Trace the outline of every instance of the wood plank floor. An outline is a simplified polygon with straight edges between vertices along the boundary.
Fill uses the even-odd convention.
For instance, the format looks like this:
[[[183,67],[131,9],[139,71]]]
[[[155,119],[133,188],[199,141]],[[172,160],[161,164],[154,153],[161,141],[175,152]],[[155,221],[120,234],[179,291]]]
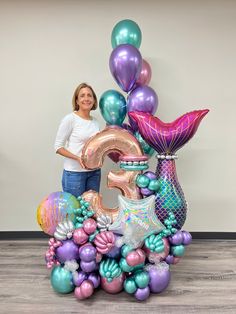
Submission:
[[[138,302],[131,296],[123,292],[117,295],[108,294],[101,290],[97,291],[91,298],[83,301],[77,301],[72,292],[68,295],[61,295],[54,292],[50,284],[50,271],[45,268],[44,256],[47,246],[47,239],[42,240],[0,241],[0,313],[97,313],[108,313],[112,314],[125,313],[222,313],[236,313],[236,240],[219,241],[207,240],[195,240],[187,249],[185,255],[178,265],[171,266],[171,283],[165,291],[157,295],[152,294],[146,302]]]

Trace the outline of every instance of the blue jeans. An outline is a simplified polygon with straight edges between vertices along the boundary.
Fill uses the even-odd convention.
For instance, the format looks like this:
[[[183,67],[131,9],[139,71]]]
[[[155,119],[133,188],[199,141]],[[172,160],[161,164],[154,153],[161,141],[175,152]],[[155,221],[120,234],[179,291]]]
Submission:
[[[82,195],[85,191],[92,190],[99,192],[101,177],[101,169],[97,169],[97,170],[81,172],[77,172],[64,170],[63,172],[62,181],[62,187],[64,192],[67,192],[72,194],[76,197]]]

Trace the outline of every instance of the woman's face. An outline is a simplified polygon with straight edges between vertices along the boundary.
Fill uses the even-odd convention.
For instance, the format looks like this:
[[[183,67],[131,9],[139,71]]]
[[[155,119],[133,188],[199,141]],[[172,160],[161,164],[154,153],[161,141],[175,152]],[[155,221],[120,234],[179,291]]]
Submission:
[[[90,111],[92,108],[94,104],[95,100],[93,96],[93,94],[90,88],[86,87],[83,87],[85,88],[80,89],[79,93],[77,97],[76,103],[79,105],[79,109],[83,110],[84,111]]]

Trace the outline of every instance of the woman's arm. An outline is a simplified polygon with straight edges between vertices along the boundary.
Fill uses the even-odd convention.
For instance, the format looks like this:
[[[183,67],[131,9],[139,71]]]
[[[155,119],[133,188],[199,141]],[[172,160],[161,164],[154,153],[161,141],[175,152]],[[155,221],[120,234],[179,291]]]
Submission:
[[[56,153],[65,157],[73,159],[79,162],[79,164],[83,167],[84,167],[81,160],[79,156],[73,154],[63,147],[62,147],[58,149],[57,149]]]

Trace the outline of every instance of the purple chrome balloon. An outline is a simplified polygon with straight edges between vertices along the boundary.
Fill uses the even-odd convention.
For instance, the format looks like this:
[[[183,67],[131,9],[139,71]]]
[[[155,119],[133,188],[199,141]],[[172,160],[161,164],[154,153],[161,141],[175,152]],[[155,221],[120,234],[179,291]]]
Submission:
[[[111,258],[116,258],[120,257],[121,248],[120,248],[116,246],[115,246],[105,255]]]
[[[88,273],[92,272],[97,269],[97,264],[95,260],[88,262],[82,261],[81,260],[80,265],[81,269],[85,272]]]
[[[92,246],[94,245],[86,245],[82,247],[79,250],[79,255],[81,260],[86,262],[90,262],[96,259],[96,255],[97,251],[95,247]]]
[[[114,49],[111,54],[109,62],[110,71],[120,88],[126,92],[129,92],[132,88],[134,84],[139,76],[141,72],[142,64],[142,57],[138,49],[132,45],[126,44],[121,44]]]
[[[84,271],[78,271],[80,272],[75,272],[71,275],[73,276],[73,281],[76,286],[80,286],[84,280],[85,280],[89,277],[88,276]]]
[[[183,243],[181,244],[188,245],[192,242],[192,237],[190,233],[186,231],[182,231],[183,239]]]
[[[152,191],[147,188],[140,188],[140,191],[143,196],[149,196],[155,193],[153,192],[155,191]]]
[[[183,236],[182,231],[177,231],[176,233],[168,238],[169,242],[174,245],[178,245],[182,244],[183,240]]]
[[[88,279],[92,282],[95,289],[99,287],[100,283],[101,279],[100,281],[100,277],[99,275],[95,273],[91,273],[90,275],[89,273]]]
[[[64,240],[62,246],[58,247],[56,251],[56,256],[59,262],[62,263],[69,260],[78,260],[79,258],[79,249],[77,245],[72,241],[74,240],[66,240],[65,242]]]
[[[158,98],[156,93],[151,87],[147,86],[140,86],[135,89],[128,95],[127,100],[127,111],[130,112],[134,111],[150,113],[150,114],[154,114],[156,112],[158,104]]]
[[[149,297],[150,293],[150,289],[148,286],[144,288],[138,288],[136,291],[134,295],[137,300],[142,301],[146,300]]]
[[[170,272],[168,268],[166,267],[162,269],[162,268],[157,267],[153,266],[149,271],[150,280],[149,285],[151,292],[156,293],[163,292],[161,291],[165,290],[168,285],[170,281]]]
[[[151,180],[155,179],[156,181],[157,177],[155,173],[151,171],[148,171],[142,174],[146,176]]]

